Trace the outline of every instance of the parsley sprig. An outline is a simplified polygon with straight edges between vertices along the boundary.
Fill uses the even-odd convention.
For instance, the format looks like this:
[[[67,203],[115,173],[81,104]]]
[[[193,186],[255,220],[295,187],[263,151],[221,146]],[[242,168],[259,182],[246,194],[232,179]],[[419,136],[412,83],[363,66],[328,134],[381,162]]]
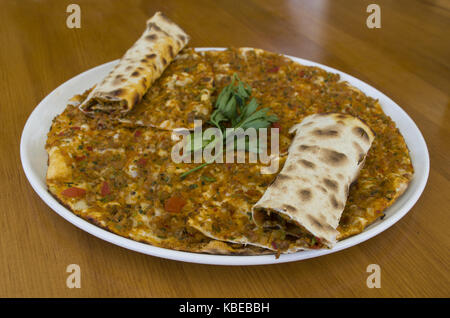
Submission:
[[[240,128],[244,130],[251,128],[257,129],[270,127],[274,122],[278,121],[278,117],[274,115],[268,114],[271,109],[267,107],[258,109],[258,103],[256,99],[251,97],[252,89],[248,84],[241,81],[237,74],[235,73],[230,84],[221,91],[218,97],[215,105],[215,109],[211,115],[209,122],[216,127],[222,132],[223,140],[225,142],[231,130],[226,130],[227,126],[235,129]],[[201,140],[194,139],[198,135],[190,134],[191,146],[190,152],[200,151],[209,145],[213,147],[219,140],[212,139],[206,141],[201,134]],[[182,179],[191,173],[200,169],[214,161],[214,160],[204,163],[180,175]],[[259,143],[257,149],[250,148],[247,140],[245,141],[246,151],[260,152]],[[215,155],[214,159],[223,153],[223,149]],[[235,150],[237,150],[237,143],[235,143]]]
[[[252,98],[247,104],[247,102],[251,95],[252,90],[249,85],[241,81],[236,73],[235,73],[230,84],[223,89],[219,95],[216,102],[216,108],[212,114],[210,120],[210,122],[218,128],[224,131],[224,127],[222,122],[229,122],[233,128],[244,128],[242,129],[253,128],[257,129],[269,127],[273,122],[279,121],[275,115],[268,115],[270,108],[264,108],[257,110],[258,104],[255,98]]]

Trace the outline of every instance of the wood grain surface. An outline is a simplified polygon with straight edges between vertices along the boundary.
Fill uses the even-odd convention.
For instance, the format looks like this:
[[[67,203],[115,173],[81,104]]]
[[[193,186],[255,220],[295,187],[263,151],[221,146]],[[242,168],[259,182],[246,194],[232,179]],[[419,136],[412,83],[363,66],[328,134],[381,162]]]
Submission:
[[[450,183],[450,75],[450,5],[449,1],[371,0],[310,0],[300,1],[256,0],[122,1],[90,0],[18,1],[0,0],[0,7],[0,230],[0,296],[5,297],[358,297],[450,297],[449,243]],[[19,158],[20,135],[27,118],[38,103],[57,86],[76,75],[97,65],[119,58],[141,33],[146,19],[160,9],[185,29],[192,37],[191,46],[241,46],[256,47],[309,59],[342,70],[376,87],[397,102],[415,121],[426,139],[431,157],[431,169],[428,184],[420,200],[403,219],[383,233],[359,245],[334,254],[308,260],[278,265],[243,267],[209,266],[177,262],[139,254],[102,241],[80,230],[53,212],[34,192],[24,175]],[[81,29],[66,28],[66,6],[75,2],[81,6]],[[374,2],[380,5],[382,28],[368,30],[366,6]],[[66,288],[66,266],[77,263],[81,268],[81,289]],[[379,264],[381,268],[381,288],[369,289],[366,285],[368,264]]]

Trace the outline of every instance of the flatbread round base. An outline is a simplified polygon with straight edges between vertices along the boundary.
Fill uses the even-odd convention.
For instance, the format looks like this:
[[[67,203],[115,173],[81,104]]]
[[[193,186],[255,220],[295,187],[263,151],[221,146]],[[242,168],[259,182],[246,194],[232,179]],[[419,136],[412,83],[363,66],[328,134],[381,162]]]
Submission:
[[[50,193],[77,215],[116,234],[153,245],[178,250],[203,253],[251,255],[278,252],[290,252],[305,248],[293,238],[276,229],[266,232],[256,227],[251,216],[251,208],[261,197],[276,175],[260,174],[261,164],[211,164],[181,179],[179,175],[198,165],[191,163],[174,163],[170,158],[172,147],[176,143],[169,126],[147,125],[133,124],[133,120],[122,122],[102,114],[87,116],[77,107],[86,97],[87,93],[74,99],[75,106],[69,105],[63,113],[55,118],[48,136],[46,147],[49,157],[47,183]],[[405,141],[391,119],[384,114],[378,102],[340,80],[339,76],[315,67],[303,66],[277,54],[255,49],[231,49],[221,52],[207,52],[202,55],[209,67],[215,83],[209,98],[211,106],[221,89],[230,82],[231,76],[236,73],[253,88],[252,93],[262,107],[270,107],[279,118],[281,152],[286,151],[291,141],[289,128],[311,114],[327,112],[346,113],[362,119],[375,132],[376,136],[357,181],[353,183],[338,228],[340,239],[359,233],[367,226],[383,215],[383,211],[395,201],[406,188],[413,175],[413,170]],[[191,108],[167,113],[166,120],[175,124],[188,118]],[[179,67],[167,69],[161,77],[170,78],[177,75],[183,62],[175,60]],[[174,95],[191,96],[189,91],[180,92],[184,86],[174,85]],[[165,94],[163,82],[157,80],[152,88]],[[187,69],[182,71],[194,76],[193,81],[202,73]],[[209,117],[212,107],[205,107],[204,116]],[[144,107],[141,114],[151,114],[151,109]],[[281,157],[280,170],[285,161]],[[185,54],[195,54],[187,49]]]

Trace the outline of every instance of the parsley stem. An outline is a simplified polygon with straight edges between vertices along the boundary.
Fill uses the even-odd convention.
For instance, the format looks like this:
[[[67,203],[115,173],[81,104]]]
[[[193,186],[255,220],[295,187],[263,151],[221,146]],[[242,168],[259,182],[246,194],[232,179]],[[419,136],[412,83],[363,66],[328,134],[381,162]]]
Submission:
[[[183,179],[188,175],[191,173],[196,171],[214,162],[217,157],[223,153],[222,149],[221,151],[217,153],[211,161],[207,162],[204,163],[185,172],[180,175],[180,178]]]
[[[180,175],[180,178],[183,179],[188,175],[191,173],[196,171],[206,166],[207,165],[212,163],[213,161],[209,162],[206,162],[194,168],[189,170],[190,171],[187,171]]]

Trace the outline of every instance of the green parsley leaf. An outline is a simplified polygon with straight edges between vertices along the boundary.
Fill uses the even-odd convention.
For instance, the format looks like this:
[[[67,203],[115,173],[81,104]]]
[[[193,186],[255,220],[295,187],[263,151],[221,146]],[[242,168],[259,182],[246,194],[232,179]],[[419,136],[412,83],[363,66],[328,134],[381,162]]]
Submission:
[[[251,95],[252,90],[250,86],[239,79],[238,75],[235,73],[230,84],[222,89],[217,99],[214,112],[211,115],[209,122],[222,131],[223,140],[224,142],[229,134],[225,134],[225,128],[224,124],[228,123],[233,129],[240,128],[244,130],[251,128],[257,129],[270,127],[273,123],[278,121],[278,117],[274,115],[269,115],[270,108],[262,108],[258,109],[258,101],[254,98],[248,101]],[[191,152],[203,150],[208,145],[214,146],[219,141],[212,138],[206,141],[203,137],[203,133],[200,137],[191,134]],[[258,141],[256,146],[250,146],[248,139],[245,142],[245,151],[259,153],[262,151]],[[214,160],[204,163],[180,175],[184,178],[191,173],[200,169],[207,165],[211,164]],[[223,151],[216,153],[214,159],[223,154]],[[238,150],[244,150],[239,148],[236,142],[233,149]]]

